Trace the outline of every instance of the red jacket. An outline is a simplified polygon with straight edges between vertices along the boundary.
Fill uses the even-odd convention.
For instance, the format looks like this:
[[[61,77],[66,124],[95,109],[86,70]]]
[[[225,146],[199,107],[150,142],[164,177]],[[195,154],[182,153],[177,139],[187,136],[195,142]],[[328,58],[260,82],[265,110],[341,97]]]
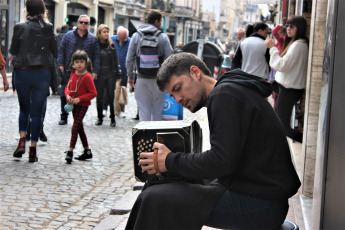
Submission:
[[[90,74],[87,71],[85,74],[81,75],[77,75],[75,71],[71,73],[69,81],[65,89],[65,96],[69,95],[73,98],[80,98],[80,102],[76,105],[81,106],[88,106],[91,104],[91,100],[97,96],[97,92],[92,78]]]

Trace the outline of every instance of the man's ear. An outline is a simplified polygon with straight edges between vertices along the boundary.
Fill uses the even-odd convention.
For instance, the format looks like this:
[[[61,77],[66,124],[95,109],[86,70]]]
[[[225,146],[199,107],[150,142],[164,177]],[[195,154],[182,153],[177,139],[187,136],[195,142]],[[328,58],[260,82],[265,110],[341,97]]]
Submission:
[[[200,79],[201,77],[201,71],[198,67],[193,65],[193,66],[190,67],[190,74],[191,76],[197,78],[195,79]]]

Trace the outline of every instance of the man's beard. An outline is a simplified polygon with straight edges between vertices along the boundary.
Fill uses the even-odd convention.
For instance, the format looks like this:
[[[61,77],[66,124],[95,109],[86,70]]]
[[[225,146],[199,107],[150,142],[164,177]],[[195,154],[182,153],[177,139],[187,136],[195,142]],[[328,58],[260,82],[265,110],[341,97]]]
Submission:
[[[205,96],[203,96],[196,104],[193,108],[193,110],[189,110],[193,113],[194,113],[198,111],[206,105],[206,101],[207,101]]]

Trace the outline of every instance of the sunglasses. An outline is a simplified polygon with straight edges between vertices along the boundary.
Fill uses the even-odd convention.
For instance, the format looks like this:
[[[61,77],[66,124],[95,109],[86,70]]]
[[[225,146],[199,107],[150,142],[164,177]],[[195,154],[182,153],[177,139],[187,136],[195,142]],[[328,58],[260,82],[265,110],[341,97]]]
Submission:
[[[88,25],[90,23],[86,21],[79,21],[80,24],[83,24]]]
[[[286,24],[285,27],[286,28],[294,29],[296,27],[292,24]]]

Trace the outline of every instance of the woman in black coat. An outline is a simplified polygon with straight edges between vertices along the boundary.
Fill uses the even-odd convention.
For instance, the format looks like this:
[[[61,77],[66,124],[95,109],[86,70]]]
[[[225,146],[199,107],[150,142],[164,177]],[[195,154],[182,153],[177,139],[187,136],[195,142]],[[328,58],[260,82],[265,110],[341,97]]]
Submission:
[[[100,71],[97,78],[93,80],[95,80],[95,84],[97,92],[97,98],[96,96],[98,119],[94,125],[102,125],[103,121],[102,107],[103,103],[104,90],[106,91],[106,95],[108,99],[110,106],[110,115],[111,121],[110,126],[115,127],[116,125],[114,109],[114,99],[115,81],[120,80],[119,69],[119,64],[117,54],[112,40],[110,39],[109,34],[110,29],[107,25],[101,24],[97,30],[96,37],[99,43],[100,49]]]
[[[46,9],[43,0],[27,0],[26,3],[27,20],[15,25],[10,49],[10,53],[16,57],[13,65],[14,69],[14,82],[18,97],[20,107],[19,122],[19,130],[20,138],[18,146],[13,155],[15,157],[20,158],[25,152],[25,138],[28,126],[29,119],[31,118],[31,145],[29,153],[29,162],[35,162],[38,160],[36,154],[36,147],[40,133],[42,108],[46,99],[51,81],[51,68],[53,64],[53,58],[57,58],[57,45],[52,24],[46,22],[44,16]]]

